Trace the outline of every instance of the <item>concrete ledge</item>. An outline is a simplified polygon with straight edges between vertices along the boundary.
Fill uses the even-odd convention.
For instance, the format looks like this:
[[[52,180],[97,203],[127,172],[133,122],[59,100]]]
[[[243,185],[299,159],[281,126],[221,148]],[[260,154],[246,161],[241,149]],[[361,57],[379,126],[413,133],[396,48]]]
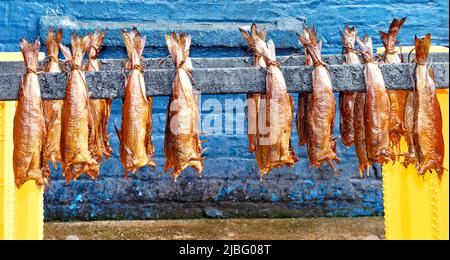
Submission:
[[[224,58],[192,58],[191,60],[194,68],[198,69],[201,68],[229,68],[250,67],[253,61],[251,57],[228,57]],[[143,70],[158,69],[175,69],[171,58],[163,59],[165,58],[147,58],[142,61]],[[0,62],[0,74],[16,73],[24,71],[24,65],[22,61],[12,61],[10,62]],[[277,60],[282,63],[282,67],[291,66],[303,66],[305,62],[305,55],[300,55],[298,56],[281,56],[277,57]],[[102,71],[117,71],[121,70],[124,64],[124,60],[118,59],[101,59],[100,62]],[[325,63],[329,65],[340,65],[344,63],[344,57],[340,54],[332,54],[330,55],[323,55],[322,58]],[[435,63],[448,62],[449,58],[449,53],[429,53],[429,60]],[[415,54],[411,54],[411,59],[415,59]],[[404,60],[407,61],[407,54],[404,54]]]
[[[43,16],[40,20],[40,36],[45,39],[47,35],[48,26],[61,27],[65,32],[63,41],[65,44],[69,43],[70,37],[69,32],[74,31],[83,34],[99,29],[108,29],[108,35],[104,42],[104,46],[124,46],[120,31],[123,28],[130,29],[135,26],[138,28],[143,35],[147,36],[147,42],[146,46],[155,47],[167,47],[163,35],[172,31],[185,32],[191,35],[195,39],[192,44],[193,46],[210,47],[242,47],[248,45],[237,29],[242,26],[249,26],[250,22],[201,22],[191,23],[161,22],[119,22],[88,20],[90,21],[80,21],[64,16]],[[298,43],[295,32],[300,30],[303,26],[305,20],[301,18],[289,18],[287,19],[280,19],[268,24],[260,24],[260,28],[267,28],[269,38],[278,39],[277,43],[277,47],[282,48],[294,48],[298,47]]]
[[[204,68],[194,69],[192,73],[197,83],[194,88],[203,94],[225,94],[264,93],[266,70],[249,67],[241,67],[239,68]],[[119,70],[110,71],[86,72],[86,81],[89,87],[91,98],[121,98],[124,93],[124,76]],[[364,74],[364,65],[330,65],[328,68],[335,91],[365,91]],[[171,95],[172,91],[171,87],[175,72],[173,69],[155,69],[145,71],[145,78],[148,96],[160,96]],[[286,66],[282,67],[289,93],[307,92],[311,91],[312,77],[312,67],[300,66]],[[380,65],[388,89],[412,89],[413,84],[410,77],[408,63],[398,65]],[[64,99],[67,73],[46,73],[40,75],[41,92],[43,99]],[[0,100],[16,100],[18,93],[22,74],[0,74]],[[436,63],[431,64],[436,76],[435,82],[437,88],[449,88],[449,62]]]

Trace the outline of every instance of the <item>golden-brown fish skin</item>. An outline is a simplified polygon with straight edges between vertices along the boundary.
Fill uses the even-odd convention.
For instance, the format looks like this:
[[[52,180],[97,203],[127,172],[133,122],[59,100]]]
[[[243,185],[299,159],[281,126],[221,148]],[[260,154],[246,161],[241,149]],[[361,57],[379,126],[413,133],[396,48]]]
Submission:
[[[416,81],[417,101],[416,105],[417,115],[417,129],[418,143],[420,150],[420,158],[418,170],[419,175],[423,175],[428,171],[434,170],[440,177],[443,173],[444,169],[443,165],[445,149],[444,148],[444,142],[442,130],[442,116],[439,103],[437,98],[433,72],[427,66],[426,62],[430,46],[431,35],[427,34],[423,39],[415,38],[416,58],[417,62],[416,75]]]
[[[107,160],[111,156],[112,150],[109,141],[109,137],[107,133],[107,128],[109,120],[112,102],[112,100],[98,99],[89,100],[90,109],[93,120],[93,124],[90,129],[89,144],[90,148],[98,162],[101,163],[103,154]],[[88,35],[89,39],[86,48],[88,56],[88,61],[85,66],[86,71],[100,71],[100,64],[98,60],[99,53],[103,43],[106,32],[97,30],[93,33]]]
[[[60,148],[61,146],[60,142],[61,138],[61,120],[63,104],[63,100],[44,100],[43,104],[47,135],[45,140],[43,156],[45,162],[51,161],[55,169],[57,167],[55,162],[62,162],[61,152]],[[55,33],[54,28],[49,28],[48,35],[46,41],[46,46],[48,61],[44,69],[45,72],[61,72],[60,64],[58,56],[59,52],[59,45],[62,39],[62,30],[60,29]]]
[[[371,164],[368,159],[365,136],[365,120],[364,116],[365,106],[365,93],[357,93],[355,101],[354,118],[354,126],[355,132],[354,145],[356,154],[359,161],[359,174],[362,178],[364,170],[367,170],[367,174],[369,174],[369,168]]]
[[[13,141],[14,145],[13,156],[13,166],[16,186],[19,190],[23,184],[30,180],[34,180],[36,184],[39,188],[48,183],[49,171],[47,164],[44,160],[42,152],[46,134],[44,117],[38,76],[37,74],[38,58],[40,43],[38,39],[33,43],[29,43],[24,38],[20,44],[20,48],[25,62],[26,73],[23,77],[19,93],[18,103],[14,119],[13,134]]]
[[[312,92],[308,99],[308,109],[307,113],[308,123],[308,137],[307,144],[309,161],[310,167],[319,167],[325,163],[329,164],[337,174],[338,171],[333,161],[339,162],[339,159],[335,152],[336,144],[333,134],[334,120],[336,111],[335,102],[331,81],[327,70],[321,58],[321,41],[317,42],[317,34],[313,26],[306,29],[308,33],[303,35],[299,35],[299,40],[311,56],[314,66]]]
[[[405,136],[405,140],[408,146],[408,150],[405,154],[403,164],[406,169],[410,164],[414,165],[418,165],[419,159],[418,157],[420,149],[418,145],[417,126],[416,121],[417,123],[417,113],[416,109],[417,105],[417,95],[416,91],[408,91],[405,104],[404,125],[406,130]]]
[[[384,164],[390,160],[395,160],[395,156],[392,151],[389,140],[389,129],[390,107],[390,102],[381,71],[377,64],[373,61],[372,44],[372,40],[366,35],[363,40],[358,38],[358,43],[364,58],[365,64],[365,80],[366,84],[365,103],[365,131],[367,155],[370,163],[377,163]]]
[[[288,93],[283,75],[280,69],[280,64],[276,62],[275,47],[273,41],[265,42],[266,35],[265,31],[258,33],[255,23],[251,27],[251,32],[249,35],[244,29],[240,28],[242,34],[249,44],[254,53],[257,67],[267,67],[266,86],[266,94],[259,95],[256,105],[256,109],[251,112],[256,112],[255,122],[255,126],[256,133],[254,137],[254,148],[261,178],[275,168],[284,166],[293,167],[298,160],[294,152],[290,139],[292,128],[293,112],[293,99]]]
[[[301,146],[305,145],[307,141],[307,126],[306,128],[307,122],[306,116],[307,106],[307,102],[308,94],[306,93],[300,93],[298,96],[298,108],[296,116],[296,127],[299,138],[299,142],[298,145]]]
[[[355,117],[354,109],[355,105],[356,93],[354,92],[340,92],[339,95],[340,119],[340,130],[342,143],[347,147],[350,147],[354,142],[355,137],[354,122],[354,115]],[[343,33],[340,29],[339,31],[343,45],[344,54],[345,60],[345,64],[360,64],[360,60],[356,54],[355,47],[355,43],[357,35],[357,28],[346,25]]]
[[[143,50],[145,46],[146,37],[142,37],[137,29],[133,28],[130,32],[123,30],[122,34],[126,47],[129,59],[126,66],[131,70],[126,81],[125,92],[122,108],[122,123],[120,133],[118,130],[118,134],[120,141],[120,155],[122,164],[125,170],[125,177],[127,177],[129,172],[133,173],[140,168],[146,166],[156,167],[156,163],[153,160],[154,151],[152,140],[151,126],[152,122],[151,117],[152,113],[151,108],[152,98],[147,98],[146,89],[141,61]]]
[[[390,140],[391,144],[395,147],[398,153],[400,152],[400,140],[403,135],[405,137],[406,131],[404,124],[405,107],[408,91],[404,90],[386,90],[389,96],[391,109],[390,114],[390,123],[389,130]],[[379,32],[385,49],[382,62],[386,64],[401,64],[401,59],[395,48],[396,41],[397,43],[396,37],[400,29],[406,20],[406,17],[399,20],[395,19],[391,22],[388,34],[381,31]]]
[[[188,167],[193,167],[200,176],[203,169],[202,149],[199,134],[199,110],[198,97],[194,95],[190,77],[190,73],[192,66],[189,56],[189,52],[191,41],[191,37],[185,34],[178,34],[174,32],[170,35],[166,35],[165,37],[168,48],[176,67],[176,75],[172,84],[173,93],[169,100],[166,125],[164,150],[166,161],[164,170],[166,173],[173,168],[172,175],[175,181],[182,171]]]
[[[248,127],[247,131],[249,142],[249,152],[254,153],[256,149],[256,139],[257,127],[258,109],[260,97],[260,93],[254,93],[252,94],[247,94],[247,105],[246,114]],[[250,48],[254,53],[254,62],[253,66],[258,67],[266,67],[264,59],[261,55],[261,53],[257,51],[255,53],[256,47],[253,38],[248,35],[246,31],[240,28],[239,30],[246,40]],[[259,35],[264,42],[266,37],[266,32],[264,29]]]
[[[89,148],[89,128],[92,124],[92,117],[90,113],[89,102],[88,86],[86,85],[84,71],[81,64],[84,56],[88,39],[87,37],[81,38],[79,35],[75,36],[72,32],[71,36],[72,52],[65,46],[60,43],[60,48],[67,61],[71,66],[71,70],[68,75],[67,79],[66,94],[62,116],[62,120],[61,147],[63,163],[63,175],[65,176],[67,185],[72,180],[79,178],[81,174],[85,173],[90,177],[94,179],[98,177],[99,171],[99,166]]]

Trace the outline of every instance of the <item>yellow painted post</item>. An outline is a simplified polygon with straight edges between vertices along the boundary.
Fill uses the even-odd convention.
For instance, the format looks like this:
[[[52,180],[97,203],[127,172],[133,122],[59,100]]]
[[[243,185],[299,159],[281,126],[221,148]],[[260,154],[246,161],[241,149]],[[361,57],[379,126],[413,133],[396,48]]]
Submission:
[[[393,164],[388,164],[383,167],[383,189],[384,195],[385,217],[386,238],[390,240],[436,240],[440,239],[445,240],[449,240],[449,174],[446,170],[440,182],[436,173],[431,174],[427,173],[423,178],[419,176],[411,164],[407,170],[399,163]],[[444,140],[445,144],[445,156],[444,167],[449,170],[449,92],[447,88],[446,90],[438,90],[438,98],[442,112]],[[430,52],[449,52],[448,48],[438,46],[430,48]],[[407,151],[407,146],[403,139],[401,146],[402,151]],[[408,53],[413,47],[403,47],[403,52]],[[377,52],[382,53],[385,48],[378,48]]]
[[[13,142],[12,138],[6,138],[12,135],[12,124],[15,111],[15,102],[0,102],[0,239],[5,240],[10,240],[14,238],[14,180],[12,160],[12,152]]]
[[[13,123],[16,105],[16,101],[10,101],[6,102],[0,102],[0,207],[0,239],[43,239],[43,192],[38,190],[33,182],[27,182],[19,191],[15,188],[12,162],[13,144]],[[16,52],[14,53],[0,53],[0,61],[23,61],[22,54]],[[44,53],[40,53],[39,58],[41,61],[44,57]]]

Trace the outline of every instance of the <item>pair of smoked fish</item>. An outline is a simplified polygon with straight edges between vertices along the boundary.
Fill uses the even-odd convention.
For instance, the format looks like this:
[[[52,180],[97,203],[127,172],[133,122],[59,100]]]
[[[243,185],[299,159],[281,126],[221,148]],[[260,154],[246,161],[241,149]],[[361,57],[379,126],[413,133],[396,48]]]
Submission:
[[[260,171],[261,178],[274,168],[284,166],[293,167],[298,160],[290,141],[291,129],[294,116],[293,98],[288,94],[284,78],[280,68],[280,64],[276,61],[274,41],[265,42],[266,31],[258,33],[255,23],[250,27],[250,33],[241,27],[241,32],[252,50],[255,57],[255,66],[266,68],[267,72],[266,85],[266,94],[253,94],[248,97],[248,105],[247,116],[249,128],[248,133],[250,148],[250,152],[255,152]],[[310,167],[318,167],[327,162],[337,173],[334,162],[339,160],[336,154],[336,143],[333,137],[333,125],[335,114],[335,104],[331,81],[324,63],[321,58],[321,42],[317,42],[317,36],[315,28],[305,28],[302,35],[297,35],[307,54],[307,65],[313,65],[313,92],[309,94],[302,94],[299,99],[299,110],[297,114],[297,128],[301,145],[307,143]]]
[[[199,119],[198,98],[193,92],[190,73],[192,66],[189,54],[191,37],[184,34],[180,35],[174,33],[166,35],[165,39],[176,68],[176,75],[173,81],[173,94],[169,100],[166,125],[164,148],[166,162],[164,170],[166,173],[173,168],[172,174],[175,180],[185,168],[192,166],[200,176],[203,168],[202,148],[199,136]],[[153,159],[154,149],[152,142],[152,97],[147,98],[144,76],[141,61],[146,38],[141,36],[136,28],[129,32],[125,31],[122,32],[128,55],[127,69],[131,70],[126,82],[125,93],[123,101],[122,125],[120,131],[116,129],[121,143],[120,152],[121,161],[125,169],[125,176],[130,172],[134,173],[138,169],[144,166],[157,167]]]
[[[98,177],[99,167],[103,154],[107,159],[111,154],[111,149],[108,142],[107,128],[111,107],[111,100],[90,100],[84,77],[84,71],[94,71],[99,70],[98,56],[105,34],[98,31],[83,38],[71,34],[72,52],[66,47],[61,44],[62,36],[62,30],[55,31],[50,27],[46,41],[46,47],[48,55],[48,61],[43,72],[61,72],[62,67],[58,57],[60,49],[68,62],[70,66],[67,83],[65,100],[41,100],[38,75],[38,58],[40,43],[38,38],[34,43],[30,43],[25,39],[19,44],[24,58],[26,72],[22,79],[19,95],[18,104],[14,120],[14,131],[13,138],[14,142],[13,163],[16,187],[20,188],[27,180],[34,180],[39,188],[49,183],[50,171],[48,165],[49,160],[56,168],[56,162],[60,162],[63,167],[63,174],[68,182],[79,177],[84,171],[92,178]],[[83,68],[82,64],[83,58],[87,50],[89,60]]]
[[[362,39],[357,38],[357,29],[346,26],[345,33],[340,32],[344,48],[344,54],[347,64],[358,64],[359,60],[356,54],[361,53],[365,64],[366,93],[340,93],[340,103],[341,117],[340,126],[342,141],[347,147],[354,143],[357,156],[360,162],[359,171],[361,176],[365,168],[369,172],[370,165],[374,163],[384,164],[390,160],[396,161],[400,154],[400,141],[402,137],[407,141],[408,151],[404,156],[403,164],[406,168],[410,164],[414,165],[420,175],[424,175],[427,171],[435,170],[440,177],[443,172],[444,147],[442,131],[442,119],[439,104],[437,99],[432,70],[426,66],[431,38],[429,34],[423,39],[415,38],[416,62],[416,86],[414,91],[398,90],[387,90],[378,63],[374,61],[372,50],[372,40],[367,36]],[[395,49],[397,35],[406,18],[394,19],[390,25],[388,33],[380,32],[385,51],[380,61],[385,64],[398,64],[403,62]],[[360,51],[355,50],[355,40],[358,41]],[[396,156],[394,150],[398,153]]]

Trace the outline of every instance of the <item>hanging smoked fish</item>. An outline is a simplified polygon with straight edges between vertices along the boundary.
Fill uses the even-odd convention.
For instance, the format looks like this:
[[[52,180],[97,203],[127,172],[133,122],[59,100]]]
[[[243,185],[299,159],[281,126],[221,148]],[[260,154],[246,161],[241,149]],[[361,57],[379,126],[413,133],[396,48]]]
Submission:
[[[266,43],[263,39],[265,38],[265,32],[258,33],[255,23],[251,27],[251,32],[250,36],[242,27],[240,30],[252,49],[259,65],[267,68],[266,85],[266,94],[261,94],[256,105],[256,126],[255,145],[256,157],[260,170],[260,174],[261,178],[274,168],[283,166],[292,167],[298,161],[290,141],[293,116],[293,99],[288,93],[283,75],[280,69],[280,65],[276,60],[275,47],[272,40]]]
[[[102,153],[107,160],[111,156],[112,150],[109,144],[109,137],[107,131],[108,123],[109,121],[112,103],[111,99],[93,99],[89,101],[93,122],[93,124],[90,129],[89,142],[90,151],[93,152],[95,158],[98,162],[100,164],[102,160]],[[88,61],[85,66],[86,71],[100,71],[100,65],[98,58],[105,34],[105,31],[96,31],[92,34],[88,34],[88,40],[86,48],[88,56]]]
[[[307,143],[308,154],[310,167],[319,167],[324,163],[329,164],[336,173],[339,173],[333,161],[339,162],[339,158],[336,154],[336,142],[333,136],[333,131],[336,109],[332,86],[329,74],[326,68],[326,64],[321,60],[321,50],[322,42],[317,42],[317,34],[314,27],[306,28],[307,34],[299,35],[299,40],[306,49],[313,61],[313,67],[314,65],[312,92],[308,97],[307,114],[307,130],[308,134]]]
[[[439,103],[436,94],[436,90],[433,71],[428,67],[426,61],[428,57],[431,39],[431,35],[427,34],[424,38],[420,39],[415,36],[416,61],[417,65],[416,72],[416,85],[417,97],[416,108],[417,117],[415,122],[417,133],[417,139],[419,147],[419,161],[418,174],[423,175],[428,171],[435,170],[437,174],[441,177],[444,170],[443,166],[444,156],[444,143],[442,129],[442,116]]]
[[[355,139],[354,119],[355,113],[354,114],[355,101],[357,93],[355,92],[340,92],[339,95],[340,119],[340,130],[342,143],[347,147],[349,147],[354,143]],[[354,27],[350,27],[346,25],[343,32],[339,29],[340,34],[343,46],[343,52],[345,59],[345,64],[360,64],[360,61],[356,53],[355,47],[355,43],[357,35],[357,29]]]
[[[300,93],[298,96],[298,108],[296,118],[296,126],[299,138],[299,146],[302,146],[306,144],[307,140],[307,115],[306,111],[307,111],[308,98],[309,94],[307,93]],[[311,57],[307,51],[307,50],[304,45],[303,47],[305,52],[305,66],[312,66],[313,62]],[[305,27],[303,30],[303,35],[307,35],[309,33],[308,32]]]
[[[371,38],[366,35],[363,40],[357,39],[359,47],[362,53],[365,64],[365,76],[366,88],[364,116],[365,122],[365,132],[366,146],[368,159],[370,164],[377,163],[384,164],[390,159],[394,160],[395,158],[389,143],[389,125],[390,105],[389,98],[381,71],[377,64],[373,59],[373,54],[372,49],[373,47]]]
[[[357,93],[355,98],[354,117],[354,128],[355,132],[354,139],[355,152],[359,161],[359,174],[361,178],[365,169],[368,176],[371,164],[368,159],[366,144],[365,131],[365,100],[365,93]]]
[[[62,163],[60,146],[61,136],[61,121],[63,105],[64,104],[63,100],[44,100],[43,103],[46,125],[47,137],[44,146],[44,161],[46,162],[51,161],[55,169],[56,167],[56,162]],[[61,72],[60,63],[58,56],[59,52],[59,45],[62,39],[62,30],[60,29],[55,33],[54,28],[49,28],[49,29],[46,41],[46,48],[48,55],[48,62],[43,71],[52,73]]]
[[[405,154],[403,164],[406,169],[410,163],[415,166],[417,166],[419,162],[418,154],[420,150],[418,142],[417,128],[417,114],[416,110],[417,104],[417,91],[408,91],[407,93],[405,105],[404,126],[406,130],[405,135],[405,140],[408,146],[408,150]]]
[[[256,135],[257,115],[258,111],[257,108],[260,97],[260,93],[254,93],[252,94],[247,94],[247,105],[246,114],[248,127],[249,151],[250,153],[254,153],[256,148]],[[254,67],[266,67],[266,65],[263,58],[259,52],[255,52],[256,48],[255,44],[251,36],[249,38],[247,32],[241,28],[238,30],[240,30],[247,42],[254,55]],[[264,30],[259,33],[259,37],[260,37],[262,41],[266,41],[266,30]],[[253,33],[258,34],[256,31],[256,25],[252,25],[251,29]]]
[[[122,121],[121,130],[116,129],[120,142],[120,156],[122,164],[125,169],[125,177],[127,177],[129,172],[133,173],[138,169],[145,166],[157,167],[153,160],[154,150],[152,139],[152,97],[147,98],[146,89],[144,78],[144,72],[141,63],[142,54],[145,46],[146,37],[142,37],[137,29],[133,28],[130,32],[123,30],[122,33],[129,59],[126,64],[126,69],[131,70],[126,81],[125,92],[122,108]]]
[[[65,46],[60,43],[60,48],[66,59],[66,63],[70,64],[70,71],[67,78],[66,93],[62,115],[62,122],[61,145],[63,164],[63,174],[68,184],[70,180],[76,180],[81,174],[85,173],[90,177],[94,179],[98,177],[99,171],[99,166],[92,153],[89,148],[89,128],[93,125],[89,104],[89,93],[87,84],[86,84],[84,71],[82,67],[82,63],[89,37],[82,38],[72,32],[71,37],[72,52]]]
[[[171,35],[165,35],[165,39],[176,68],[176,74],[172,85],[173,93],[169,100],[166,123],[164,150],[166,161],[164,171],[167,173],[173,167],[172,175],[175,181],[184,169],[190,166],[194,168],[200,176],[201,175],[204,160],[201,156],[205,150],[202,150],[201,143],[199,136],[199,116],[198,97],[194,95],[191,82],[191,76],[192,64],[189,56],[189,52],[191,43],[191,37],[184,34],[179,35],[173,31]]]
[[[40,46],[39,38],[34,43],[30,43],[24,38],[20,44],[20,48],[24,59],[26,72],[22,79],[18,97],[18,104],[14,118],[13,135],[14,150],[13,153],[13,166],[16,186],[20,189],[23,184],[30,180],[34,180],[36,184],[39,188],[49,183],[48,179],[50,174],[47,163],[43,157],[43,145],[45,141],[46,135],[45,123],[38,76],[38,57]]]
[[[391,145],[396,148],[397,152],[400,153],[400,141],[401,137],[405,135],[404,119],[405,109],[405,104],[407,96],[408,91],[404,90],[386,90],[389,96],[390,102],[390,112],[389,135]],[[406,20],[406,17],[399,20],[395,18],[390,25],[388,33],[386,33],[379,31],[385,50],[383,57],[383,63],[388,64],[400,64],[401,60],[400,57],[395,48],[395,46],[397,43],[396,37],[400,29]]]

